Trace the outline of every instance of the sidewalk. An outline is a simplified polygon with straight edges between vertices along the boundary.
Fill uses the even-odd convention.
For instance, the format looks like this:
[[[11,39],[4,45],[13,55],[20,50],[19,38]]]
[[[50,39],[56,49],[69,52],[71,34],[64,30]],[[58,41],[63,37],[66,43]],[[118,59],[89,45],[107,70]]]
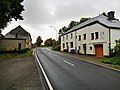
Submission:
[[[76,58],[80,60],[94,64],[100,66],[108,68],[113,70],[120,71],[120,70],[115,68],[115,65],[109,64],[105,64],[101,62],[106,59],[108,58],[106,57],[98,57],[96,56],[84,55],[77,54],[65,53],[66,52],[62,53],[68,56]]]

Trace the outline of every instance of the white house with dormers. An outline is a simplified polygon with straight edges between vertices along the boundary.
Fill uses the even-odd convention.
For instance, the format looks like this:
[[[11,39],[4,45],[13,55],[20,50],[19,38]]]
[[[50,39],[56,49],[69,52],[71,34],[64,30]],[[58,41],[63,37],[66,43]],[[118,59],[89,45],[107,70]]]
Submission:
[[[63,34],[62,36],[61,34],[61,51],[68,50],[70,53],[72,49],[73,51],[73,49],[77,51],[77,53],[86,54],[94,55],[99,56],[110,56],[113,51],[114,46],[116,45],[115,40],[116,40],[120,39],[120,22],[119,20],[114,18],[114,13],[115,13],[114,11],[110,11],[109,13],[108,11],[108,16],[100,15],[91,19],[76,26],[71,29]]]

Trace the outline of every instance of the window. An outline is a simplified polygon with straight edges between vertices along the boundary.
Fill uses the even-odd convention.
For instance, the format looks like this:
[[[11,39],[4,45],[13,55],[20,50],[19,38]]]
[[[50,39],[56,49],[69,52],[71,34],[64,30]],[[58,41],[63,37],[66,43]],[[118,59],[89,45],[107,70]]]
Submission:
[[[79,45],[79,50],[81,50],[81,47]]]
[[[91,33],[91,40],[94,40],[94,33]]]
[[[73,38],[73,34],[71,32],[71,40]]]
[[[90,46],[90,50],[92,50],[92,46]]]
[[[68,42],[66,42],[66,46],[68,50]]]
[[[18,34],[17,32],[15,38],[18,38]]]
[[[83,34],[83,40],[86,40],[86,34]]]
[[[65,44],[63,42],[63,48],[65,48]]]
[[[73,42],[70,42],[70,47],[73,48]]]
[[[81,41],[81,35],[79,35],[79,41]]]
[[[18,49],[21,49],[21,43],[18,43]]]
[[[68,40],[68,35],[66,35],[66,40]]]
[[[97,38],[99,37],[98,32],[95,32],[95,39],[99,39]]]

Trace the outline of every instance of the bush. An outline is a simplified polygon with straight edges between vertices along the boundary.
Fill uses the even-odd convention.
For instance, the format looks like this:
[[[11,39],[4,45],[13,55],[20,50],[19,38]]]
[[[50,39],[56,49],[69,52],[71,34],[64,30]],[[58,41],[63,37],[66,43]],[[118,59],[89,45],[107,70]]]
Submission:
[[[68,52],[68,49],[64,49],[63,52]]]
[[[5,53],[21,53],[21,54],[25,53],[29,50],[31,50],[29,48],[21,49],[16,49],[16,48],[12,50],[0,49],[0,53],[4,54]]]
[[[105,59],[107,60],[102,61],[103,63],[116,65],[120,65],[120,56],[116,56],[116,57],[109,59]]]
[[[60,51],[60,45],[57,45],[53,47],[52,50],[59,51]]]

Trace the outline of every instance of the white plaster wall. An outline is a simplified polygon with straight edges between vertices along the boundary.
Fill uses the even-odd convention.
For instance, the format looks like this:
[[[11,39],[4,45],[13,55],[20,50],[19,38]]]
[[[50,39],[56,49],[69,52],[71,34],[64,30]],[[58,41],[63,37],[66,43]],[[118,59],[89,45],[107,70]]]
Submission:
[[[66,45],[66,41],[67,43],[68,41],[69,51],[72,49],[75,49],[75,45],[76,43],[77,50],[79,50],[79,52],[83,54],[84,54],[83,45],[84,44],[86,44],[86,54],[91,54],[95,55],[95,49],[94,45],[101,44],[103,44],[103,54],[106,56],[110,55],[109,54],[109,29],[97,23],[95,24],[94,24],[90,26],[85,27],[76,31],[72,32],[68,34],[68,40],[66,40],[66,35],[64,35],[64,39],[65,38],[63,42],[63,35],[61,38],[61,49],[63,52],[63,50],[62,46],[64,42],[65,44],[65,49],[67,49]],[[115,40],[116,40],[120,38],[120,30],[112,29],[111,30],[111,36],[112,48],[115,44]],[[99,38],[97,39],[91,40],[91,33],[95,33],[96,32],[100,33],[99,34]],[[74,46],[73,44],[73,48],[70,48],[70,42],[73,42]],[[86,34],[86,40],[83,40],[83,34]],[[81,35],[81,41],[79,41],[79,35]],[[73,38],[71,40],[71,33],[73,34]],[[79,45],[81,47],[80,50],[79,49]],[[90,47],[92,47],[92,50],[90,50]],[[94,38],[95,38],[95,34],[94,34]],[[77,39],[76,37],[77,35]]]
[[[111,34],[111,48],[113,49],[116,44],[115,41],[116,40],[120,39],[120,29],[112,29],[110,30]]]
[[[84,54],[83,45],[84,44],[86,43],[86,48],[87,50],[86,49],[87,52],[85,53],[90,54],[95,54],[95,49],[94,45],[97,44],[103,44],[103,51],[104,55],[109,55],[108,50],[109,52],[109,47],[108,49],[109,43],[108,45],[109,41],[109,38],[108,40],[109,36],[109,29],[105,27],[100,25],[101,24],[93,24],[95,25],[88,26],[77,31],[77,36],[81,35],[81,41],[78,40],[80,38],[77,38],[77,45],[77,47],[78,45],[77,50],[79,50],[79,46],[81,46],[81,48],[80,53]],[[91,33],[94,33],[97,32],[99,33],[99,38],[97,39],[91,40]],[[84,40],[83,39],[83,34],[85,34],[86,32],[87,37],[86,38],[88,39]],[[92,47],[92,50],[90,50],[90,47]],[[103,35],[100,33],[105,33]],[[94,36],[95,38],[95,33]]]

